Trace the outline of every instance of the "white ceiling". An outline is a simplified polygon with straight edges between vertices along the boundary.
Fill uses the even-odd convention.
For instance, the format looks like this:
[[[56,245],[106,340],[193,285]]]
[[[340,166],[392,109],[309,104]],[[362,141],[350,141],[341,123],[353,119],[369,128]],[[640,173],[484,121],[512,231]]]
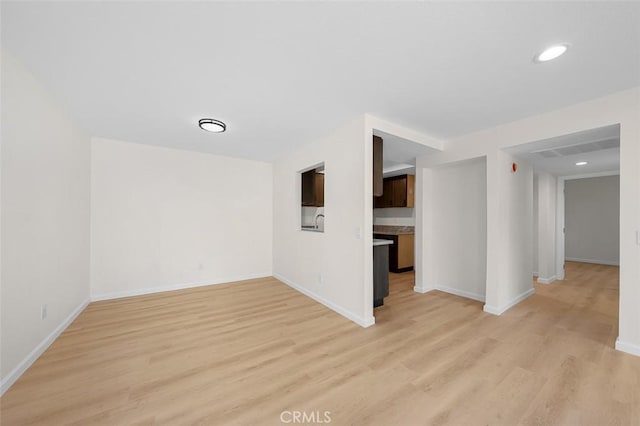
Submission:
[[[640,85],[640,4],[636,2],[263,2],[2,2],[2,43],[26,64],[92,135],[138,142],[271,161],[298,145],[309,142],[357,114],[368,113],[439,138],[452,137]],[[531,57],[549,44],[563,41],[573,44],[568,53],[553,62],[534,64]],[[226,121],[229,130],[223,134],[209,134],[197,129],[196,121],[204,116]]]
[[[612,125],[524,144],[505,150],[512,154],[529,162],[536,172],[546,172],[558,176],[574,176],[619,171],[620,165],[620,125]],[[576,162],[587,161],[587,165],[577,166]]]

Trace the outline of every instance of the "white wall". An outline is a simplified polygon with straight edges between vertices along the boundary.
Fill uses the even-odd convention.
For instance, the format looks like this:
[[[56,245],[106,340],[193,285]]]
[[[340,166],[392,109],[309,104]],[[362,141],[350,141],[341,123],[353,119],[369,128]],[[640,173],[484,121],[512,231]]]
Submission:
[[[434,288],[482,301],[485,299],[487,242],[486,158],[480,158],[433,169],[430,184],[432,188],[431,195],[427,202],[433,206],[430,239],[427,243],[433,247],[433,258],[429,267],[433,269]]]
[[[372,154],[371,139],[366,143],[364,115],[355,119],[324,137],[297,150],[274,163],[273,194],[273,225],[274,231],[273,270],[276,277],[365,327],[373,324],[371,276],[366,273],[371,267],[372,260],[365,257],[372,256],[371,217],[366,218],[366,170],[371,173],[372,164],[365,164]],[[324,233],[300,231],[301,197],[300,170],[325,162]]]
[[[496,314],[500,314],[533,293],[532,275],[533,223],[533,173],[530,165],[502,151],[498,150],[487,158],[487,289],[485,311]],[[514,161],[518,165],[517,172],[511,172]]]
[[[537,233],[535,249],[537,250],[537,264],[534,265],[534,269],[538,272],[538,283],[548,284],[554,281],[558,278],[556,272],[556,220],[557,210],[556,206],[557,194],[557,178],[551,174],[545,173],[540,173],[537,177],[537,209],[536,218],[537,222],[534,227]]]
[[[500,150],[488,150],[483,170],[479,168],[465,177],[466,185],[486,198],[482,204],[477,198],[472,205],[465,205],[477,214],[484,209],[485,215],[480,217],[481,221],[474,224],[476,234],[469,228],[453,239],[454,246],[461,246],[467,233],[476,252],[469,251],[463,262],[440,256],[448,236],[456,235],[456,227],[461,226],[460,216],[464,213],[447,209],[444,213],[438,194],[437,179],[439,166],[459,163],[444,161],[440,162],[446,151],[441,154],[433,154],[419,159],[417,168],[424,187],[422,198],[423,219],[419,222],[423,230],[420,243],[416,245],[417,258],[422,272],[416,275],[416,291],[423,292],[445,286],[439,282],[443,277],[464,277],[473,291],[457,291],[459,295],[485,301],[485,311],[500,314],[533,292],[531,274],[533,266],[533,173],[530,165]],[[511,171],[512,162],[518,163],[517,174]],[[484,269],[478,262],[485,259]],[[459,283],[448,287],[455,290]],[[465,249],[457,248],[462,254]],[[486,275],[476,276],[484,271]],[[484,182],[476,182],[484,177]]]
[[[2,51],[2,129],[1,182],[2,186],[1,223],[2,252],[1,303],[1,357],[0,368],[3,392],[47,346],[73,315],[83,308],[89,297],[89,218],[90,140],[18,60],[5,50]],[[41,320],[41,307],[47,303],[48,318]]]
[[[271,275],[272,245],[272,165],[266,163],[104,139],[93,139],[91,161],[91,292],[94,299],[145,293],[159,290],[210,284]]]
[[[565,259],[586,262],[619,265],[619,233],[620,201],[619,197],[620,185],[619,175],[579,179],[565,180]]]
[[[415,208],[410,208],[378,208],[373,210],[373,220],[374,225],[401,226],[415,226]]]
[[[640,245],[636,241],[636,234],[640,229],[640,88],[635,88],[554,111],[527,118],[489,129],[462,136],[446,142],[446,150],[417,160],[419,167],[428,167],[488,155],[487,174],[492,175],[492,164],[498,150],[534,141],[620,123],[621,164],[620,169],[620,308],[619,335],[616,348],[640,355],[640,309],[640,287],[635,284],[640,281]],[[492,207],[493,187],[488,183],[488,242],[489,246],[488,255],[492,252],[492,229],[495,225],[498,212]],[[423,246],[416,244],[416,258],[422,257]],[[497,267],[488,263],[488,273]],[[417,223],[429,219],[427,212],[424,219],[417,219]]]

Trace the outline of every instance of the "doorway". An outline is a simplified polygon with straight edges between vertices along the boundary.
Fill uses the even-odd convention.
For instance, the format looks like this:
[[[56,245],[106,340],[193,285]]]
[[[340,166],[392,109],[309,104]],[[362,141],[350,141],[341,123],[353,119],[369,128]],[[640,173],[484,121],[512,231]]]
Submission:
[[[616,124],[556,137],[518,146],[510,150],[512,154],[530,162],[534,170],[534,241],[533,276],[537,284],[536,291],[545,293],[550,291],[556,293],[573,292],[575,300],[583,300],[584,294],[598,294],[598,300],[612,302],[596,309],[614,315],[617,323],[619,294],[620,209],[620,126]],[[586,305],[591,300],[587,296],[582,303]],[[597,288],[597,282],[604,283],[602,288]]]
[[[417,194],[421,189],[420,183],[416,181],[416,158],[436,152],[436,149],[392,133],[373,128],[374,158],[377,142],[382,144],[381,180],[380,191],[375,190],[375,163],[374,168],[374,195],[372,202],[371,218],[374,249],[374,317],[384,311],[389,310],[389,297],[400,292],[412,292],[415,285],[415,271],[416,267],[415,250],[416,242],[420,235],[416,235],[416,218],[420,213]],[[380,273],[386,275],[386,291],[380,291]],[[384,258],[385,266],[383,273],[378,263],[380,258]],[[384,294],[383,300],[380,300],[380,294]],[[383,250],[387,256],[380,254]]]

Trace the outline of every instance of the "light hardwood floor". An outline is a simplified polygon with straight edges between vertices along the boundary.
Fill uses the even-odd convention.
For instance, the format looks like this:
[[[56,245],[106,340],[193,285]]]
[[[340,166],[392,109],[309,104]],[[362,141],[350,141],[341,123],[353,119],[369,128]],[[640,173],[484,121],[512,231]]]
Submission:
[[[0,400],[2,425],[54,424],[172,424],[223,424],[264,425],[279,424],[281,411],[330,412],[331,424],[433,425],[640,425],[640,358],[613,350],[617,333],[618,271],[616,267],[568,263],[566,281],[536,286],[536,294],[499,317],[484,313],[481,303],[440,292],[417,294],[412,291],[413,273],[392,275],[391,294],[376,312],[376,326],[363,329],[272,278],[91,304]]]

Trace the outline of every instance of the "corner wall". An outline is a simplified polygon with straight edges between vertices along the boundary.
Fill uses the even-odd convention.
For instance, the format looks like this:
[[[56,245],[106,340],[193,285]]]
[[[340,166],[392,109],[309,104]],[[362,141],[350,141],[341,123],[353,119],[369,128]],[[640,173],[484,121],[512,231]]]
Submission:
[[[485,311],[498,316],[533,293],[532,273],[533,243],[533,173],[530,165],[498,149],[497,151],[487,157],[487,289]],[[511,170],[514,162],[517,166],[517,172]]]
[[[91,297],[96,300],[235,281],[271,275],[272,247],[272,165],[267,163],[105,139],[93,138],[92,143],[91,164]]]
[[[371,140],[367,145],[364,116],[360,116],[335,130],[328,135],[287,155],[275,162],[273,172],[273,269],[275,277],[361,325],[368,326],[374,323],[372,302],[371,271],[367,274],[367,264],[371,270],[372,258],[372,236],[371,199],[368,200],[369,208],[367,219],[366,172],[371,173],[371,163],[372,153]],[[300,171],[321,163],[325,164],[324,233],[300,231],[301,199]]]
[[[423,226],[423,233],[430,236],[423,242],[429,249],[430,256],[422,266],[423,270],[430,271],[429,280],[416,281],[416,291],[423,292],[436,289],[480,301],[485,301],[487,254],[487,213],[486,158],[480,158],[435,168],[429,170],[428,179],[424,184],[427,188],[426,206],[430,211],[431,218],[428,226]]]
[[[19,61],[3,48],[2,53],[2,129],[1,182],[2,186],[1,225],[2,250],[1,293],[1,391],[6,390],[47,347],[86,305],[89,297],[90,139]],[[41,320],[41,307],[47,304],[47,317]]]
[[[640,230],[640,88],[635,88],[568,107],[459,137],[446,142],[446,151],[418,159],[418,167],[430,167],[485,155],[492,158],[498,150],[534,141],[610,125],[620,124],[621,165],[620,170],[620,302],[618,349],[640,356],[640,312],[637,308],[640,304],[640,256],[640,245],[637,241],[637,234]],[[496,220],[497,211],[490,211],[494,190],[488,185],[488,221]],[[492,231],[488,228],[488,240],[492,238]],[[491,164],[488,160],[488,174],[491,174]],[[508,287],[513,284],[502,283]],[[530,254],[528,262],[533,258]]]
[[[534,248],[537,250],[537,263],[534,267],[538,274],[538,283],[545,284],[549,284],[557,279],[556,268],[557,259],[556,252],[557,181],[556,177],[547,173],[540,173],[537,177],[537,199],[535,205],[537,205],[537,211],[535,215],[537,222],[534,227],[537,233],[534,239],[538,241]]]

